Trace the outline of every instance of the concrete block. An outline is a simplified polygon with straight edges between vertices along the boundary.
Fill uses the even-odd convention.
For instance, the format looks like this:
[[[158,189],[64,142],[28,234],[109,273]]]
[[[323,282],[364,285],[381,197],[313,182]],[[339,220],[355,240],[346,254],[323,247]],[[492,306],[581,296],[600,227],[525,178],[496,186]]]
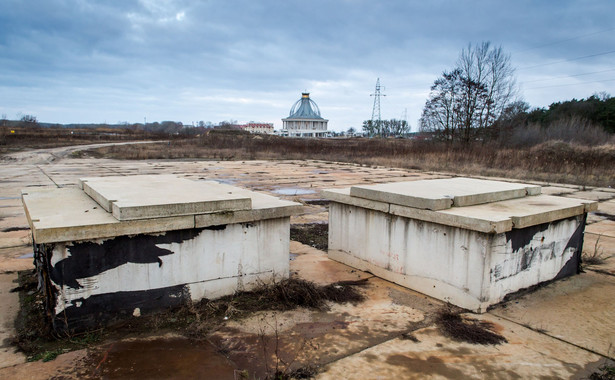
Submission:
[[[236,187],[226,185],[211,181],[204,181],[198,182],[176,177],[171,175],[141,175],[139,176],[123,176],[88,178],[79,179],[84,192],[94,199],[105,210],[112,213],[117,220],[130,220],[199,214],[215,212],[242,210],[248,210],[252,207],[250,197],[240,196],[235,193]]]
[[[499,233],[488,233],[409,218],[339,203],[333,201],[330,205],[329,241],[329,257],[333,259],[428,295],[476,312],[485,312],[487,307],[501,301],[506,294],[546,281],[576,273],[579,261],[584,223],[583,214],[561,220]]]
[[[421,209],[436,210],[441,210],[453,207],[461,207],[522,197],[540,194],[540,186],[467,178],[453,178],[449,179],[425,180],[372,185],[353,186],[350,190],[350,195],[356,197]]]

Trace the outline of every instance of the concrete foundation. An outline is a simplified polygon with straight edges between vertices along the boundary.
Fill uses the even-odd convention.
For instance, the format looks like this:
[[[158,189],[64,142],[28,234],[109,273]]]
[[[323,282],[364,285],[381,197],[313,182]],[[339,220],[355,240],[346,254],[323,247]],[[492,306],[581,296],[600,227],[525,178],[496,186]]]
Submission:
[[[198,206],[186,206],[181,203],[182,180],[166,177],[163,182],[158,176],[139,176],[134,182],[132,177],[101,178],[85,181],[100,184],[100,188],[120,188],[123,180],[127,186],[151,181],[165,184],[138,197],[132,196],[128,214],[120,207],[129,204],[126,200],[110,202],[104,207],[80,189],[73,188],[42,190],[23,192],[22,198],[34,237],[36,266],[46,297],[46,307],[56,330],[78,330],[103,324],[119,319],[206,298],[215,298],[289,276],[289,216],[301,211],[301,205],[230,186],[211,182],[190,182],[189,187],[197,197]],[[170,187],[174,188],[173,202],[165,209],[163,192]],[[121,220],[113,216],[115,209],[119,215],[130,215],[129,220]],[[215,210],[211,202],[224,205],[222,212]],[[122,199],[121,194],[112,195],[107,199]],[[154,217],[155,210],[160,210],[162,217]],[[134,215],[148,215],[140,219],[134,219]],[[187,214],[196,207],[199,213]],[[230,194],[228,201],[223,194]]]
[[[596,207],[595,203],[582,200],[565,199],[542,195],[535,186],[502,184],[503,191],[498,191],[496,181],[487,181],[489,186],[480,186],[480,180],[472,180],[477,187],[477,196],[473,196],[467,188],[468,181],[461,179],[466,187],[463,191],[463,206],[455,206],[455,189],[450,180],[438,180],[398,183],[393,187],[402,194],[377,194],[378,185],[364,186],[376,191],[374,196],[368,192],[349,189],[325,191],[323,195],[331,199],[329,219],[329,257],[333,259],[428,295],[479,313],[485,312],[489,306],[502,301],[506,295],[537,284],[577,273],[582,250],[586,213]],[[412,190],[416,187],[429,197],[423,204],[420,197]],[[496,194],[485,193],[483,189],[495,187]],[[382,202],[383,199],[401,204]],[[438,197],[444,190],[448,193]],[[408,207],[409,203],[418,207]]]

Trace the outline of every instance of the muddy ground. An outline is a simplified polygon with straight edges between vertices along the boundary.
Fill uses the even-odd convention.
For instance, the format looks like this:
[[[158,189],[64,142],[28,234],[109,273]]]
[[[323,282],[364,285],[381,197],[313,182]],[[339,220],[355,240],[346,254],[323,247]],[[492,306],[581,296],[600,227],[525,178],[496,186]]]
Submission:
[[[600,258],[582,274],[555,282],[501,305],[482,315],[461,314],[464,320],[487,328],[506,340],[495,344],[481,344],[458,340],[446,333],[437,319],[446,304],[330,260],[326,257],[323,235],[328,217],[326,201],[321,199],[319,189],[361,184],[448,177],[446,174],[315,161],[127,161],[70,158],[76,147],[20,153],[2,161],[0,169],[0,299],[2,306],[0,317],[0,378],[230,378],[263,378],[276,372],[289,373],[298,369],[297,376],[313,374],[320,379],[358,378],[579,378],[589,378],[592,373],[615,357],[615,256],[615,233],[615,191],[611,189],[591,189],[559,184],[541,184],[545,193],[600,201],[599,212],[590,214],[586,231],[584,253]],[[303,308],[255,311],[246,315],[229,312],[218,326],[195,337],[181,329],[119,330],[121,334],[110,334],[84,342],[84,348],[69,352],[57,351],[30,363],[11,343],[19,302],[17,293],[9,291],[16,286],[17,271],[32,269],[31,238],[19,196],[22,188],[45,186],[74,186],[81,176],[152,174],[175,174],[196,180],[211,179],[305,203],[305,213],[292,218],[293,238],[304,242],[291,242],[291,277],[325,285],[340,281],[367,280],[359,290],[366,298],[362,303],[328,303],[328,310]]]

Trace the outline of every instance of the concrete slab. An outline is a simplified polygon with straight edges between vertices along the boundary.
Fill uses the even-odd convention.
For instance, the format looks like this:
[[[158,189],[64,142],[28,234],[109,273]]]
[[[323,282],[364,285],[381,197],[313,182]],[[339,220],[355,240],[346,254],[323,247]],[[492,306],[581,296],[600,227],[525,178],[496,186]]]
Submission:
[[[522,197],[540,194],[540,186],[520,184],[505,182],[474,179],[470,178],[452,178],[446,179],[400,182],[384,184],[352,186],[350,190],[350,195],[356,197],[421,209],[436,210],[447,209],[451,207],[461,207]]]
[[[587,272],[560,280],[494,308],[490,313],[549,335],[608,357],[615,358],[615,333],[615,304],[612,299],[615,292],[615,277],[608,275],[587,271]]]
[[[26,190],[22,193],[25,211],[36,242],[41,243],[63,242],[70,241],[96,239],[143,233],[151,233],[190,228],[194,228],[194,216],[184,216],[165,218],[136,220],[121,222],[115,218],[81,190],[76,188],[47,188],[30,192]]]
[[[615,198],[615,193],[607,192],[596,190],[590,190],[586,191],[580,191],[563,195],[568,196],[575,198],[585,199],[595,201],[602,201],[609,200]]]
[[[298,214],[302,212],[303,206],[299,203],[279,199],[273,196],[243,189],[232,186],[219,184],[222,188],[232,190],[235,195],[249,199],[252,208],[248,210],[230,210],[223,212],[210,213],[195,215],[195,227],[197,228],[234,223],[240,223],[258,220],[279,218],[286,217]]]
[[[119,220],[130,220],[176,216],[200,214],[204,213],[243,210],[248,210],[252,207],[250,198],[236,193],[237,188],[210,181],[192,181],[171,175],[140,175],[138,176],[122,176],[87,178],[80,179],[80,184],[85,192],[106,210]]]
[[[508,200],[461,208],[455,208],[439,211],[439,213],[483,220],[495,221],[500,219],[509,218],[512,222],[514,228],[518,229],[563,219],[582,214],[596,208],[598,203],[584,200],[544,195]]]
[[[542,186],[541,191],[542,194],[551,195],[561,195],[573,193],[579,191],[579,187],[570,187],[548,186]]]
[[[608,201],[604,201],[599,203],[597,212],[604,214],[607,214],[613,216],[615,216],[615,200],[612,200]]]
[[[10,248],[0,248],[0,273],[9,273],[24,270],[31,270],[35,268],[33,262],[33,250],[31,245],[25,246]]]
[[[585,230],[586,233],[591,233],[604,236],[611,237],[615,237],[615,221],[611,220],[604,220],[599,222],[588,225]]]
[[[488,379],[586,378],[604,361],[599,356],[493,316],[484,315],[471,317],[492,322],[499,333],[509,341],[500,345],[476,345],[454,341],[442,335],[436,327],[425,328],[411,333],[415,340],[399,338],[387,341],[356,354],[337,361],[325,367],[321,373],[315,377],[320,380],[350,378],[393,379]]]
[[[0,274],[0,304],[3,305],[0,315],[0,368],[11,366],[23,363],[26,361],[25,355],[16,351],[14,347],[9,343],[11,339],[15,334],[14,321],[19,310],[19,293],[10,293],[10,289],[17,287],[17,273]]]
[[[403,206],[351,196],[352,189],[330,189],[322,191],[322,196],[332,201],[351,205],[404,217],[487,233],[499,233],[509,231],[513,228],[522,228],[566,218],[587,212],[596,208],[598,203],[591,201],[543,195],[508,200],[485,204],[463,207],[454,207],[449,209],[435,211]]]
[[[373,274],[361,271],[335,261],[329,259],[326,253],[310,246],[291,241],[290,250],[291,255],[297,256],[290,262],[290,269],[292,274],[300,278],[308,280],[320,285],[326,285],[340,281],[352,281],[361,280],[373,277]]]

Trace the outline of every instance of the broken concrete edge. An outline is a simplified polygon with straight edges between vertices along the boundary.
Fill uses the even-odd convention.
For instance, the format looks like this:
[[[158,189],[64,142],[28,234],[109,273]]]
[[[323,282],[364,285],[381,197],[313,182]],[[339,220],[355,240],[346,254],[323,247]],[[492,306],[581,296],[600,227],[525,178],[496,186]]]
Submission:
[[[243,223],[267,219],[273,219],[301,214],[304,206],[298,203],[279,199],[275,197],[242,189],[245,194],[249,193],[253,201],[253,210],[228,211],[206,214],[179,216],[123,221],[119,221],[100,207],[97,203],[78,188],[55,188],[36,189],[35,191],[22,190],[22,201],[28,222],[33,235],[33,240],[38,244],[111,238],[124,235],[160,233],[168,231],[195,228],[203,228],[216,225]],[[32,216],[31,207],[39,207],[43,205],[52,209],[48,211],[48,217]],[[58,196],[68,197],[72,202],[68,207],[56,204]]]

